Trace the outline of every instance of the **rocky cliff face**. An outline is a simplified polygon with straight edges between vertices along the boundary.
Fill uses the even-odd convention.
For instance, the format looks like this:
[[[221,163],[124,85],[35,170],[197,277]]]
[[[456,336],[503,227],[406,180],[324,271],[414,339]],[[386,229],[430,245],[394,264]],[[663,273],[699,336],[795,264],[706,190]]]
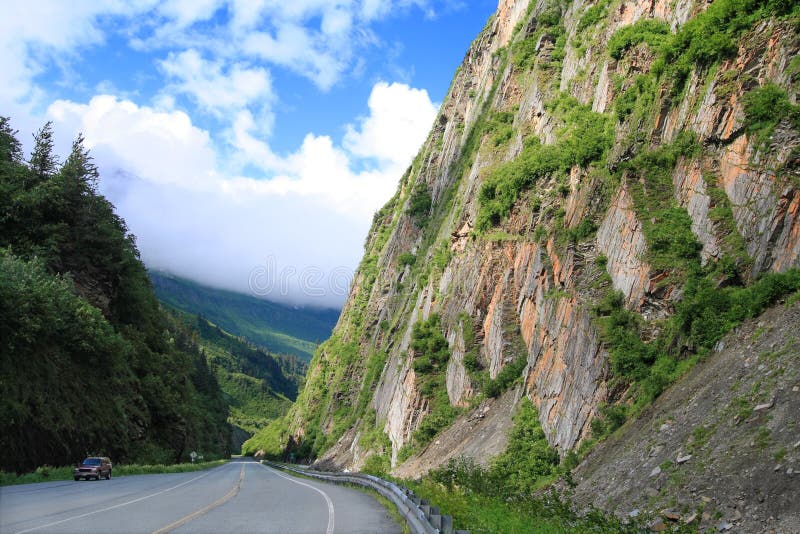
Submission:
[[[797,98],[797,29],[773,16],[756,17],[725,53],[708,60],[694,59],[681,71],[682,52],[663,52],[658,41],[678,32],[708,7],[707,2],[655,0],[576,2],[501,0],[497,11],[469,49],[428,138],[392,200],[375,217],[359,272],[332,339],[321,348],[311,365],[306,386],[290,416],[284,438],[340,468],[360,468],[371,454],[385,455],[398,472],[412,476],[459,452],[483,460],[502,449],[515,398],[526,394],[539,409],[540,421],[551,444],[564,454],[590,436],[590,424],[605,403],[625,402],[628,383],[611,376],[608,348],[597,323],[596,304],[615,290],[621,292],[625,307],[641,318],[645,339],[653,338],[680,298],[690,269],[665,252],[677,239],[667,223],[685,220],[699,261],[707,269],[726,261],[728,277],[718,277],[720,284],[747,283],[759,275],[800,266],[800,237],[797,124],[789,118],[778,119],[771,129],[754,129],[745,111],[748,95],[764,86],[781,88],[790,108]],[[436,316],[451,355],[443,368],[426,369],[418,363],[413,325]]]

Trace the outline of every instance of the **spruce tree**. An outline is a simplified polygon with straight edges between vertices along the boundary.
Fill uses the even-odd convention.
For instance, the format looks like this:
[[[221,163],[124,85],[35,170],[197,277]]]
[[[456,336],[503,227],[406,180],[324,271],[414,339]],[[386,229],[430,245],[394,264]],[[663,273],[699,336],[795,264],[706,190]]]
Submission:
[[[60,175],[63,181],[65,195],[70,203],[77,203],[78,197],[87,195],[96,192],[96,186],[99,175],[97,167],[94,163],[89,151],[84,146],[84,138],[81,132],[72,144],[71,152],[60,171]]]
[[[21,144],[16,136],[18,131],[12,129],[9,117],[0,116],[0,162],[19,164],[23,162],[23,154]]]
[[[57,172],[58,166],[57,156],[53,152],[54,143],[53,138],[52,122],[50,120],[34,135],[35,145],[31,155],[29,163],[33,176],[33,183],[25,184],[31,187],[50,178]]]

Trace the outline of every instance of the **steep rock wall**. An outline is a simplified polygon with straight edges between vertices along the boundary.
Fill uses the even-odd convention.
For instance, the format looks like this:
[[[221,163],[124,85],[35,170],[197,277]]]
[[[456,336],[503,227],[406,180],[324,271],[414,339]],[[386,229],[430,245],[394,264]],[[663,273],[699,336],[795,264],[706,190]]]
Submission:
[[[604,2],[605,15],[593,26],[581,27],[582,16],[596,3],[576,1],[567,5],[547,1],[501,0],[497,12],[470,47],[426,141],[389,204],[376,215],[362,263],[332,340],[324,345],[312,364],[305,389],[288,420],[293,442],[313,440],[325,463],[342,468],[359,468],[370,455],[389,447],[392,466],[407,475],[421,472],[447,458],[433,453],[434,445],[415,446],[415,434],[427,417],[441,412],[441,398],[422,393],[411,347],[414,324],[438,314],[452,354],[440,379],[448,403],[457,410],[441,423],[460,436],[480,412],[486,387],[521,356],[520,389],[539,407],[540,421],[552,445],[562,452],[575,448],[587,436],[600,404],[620,399],[619,385],[609,382],[608,352],[592,314],[596,302],[613,289],[621,292],[627,307],[649,324],[670,315],[682,290],[669,266],[651,267],[645,225],[649,217],[631,190],[645,178],[616,170],[639,153],[675,142],[681,132],[694,131],[700,150],[679,158],[670,174],[672,187],[667,199],[686,211],[705,264],[729,255],[737,242],[748,256],[746,277],[800,266],[800,194],[794,174],[775,172],[797,158],[798,132],[785,120],[776,127],[770,146],[761,145],[744,127],[743,98],[747,92],[770,81],[788,89],[793,102],[797,91],[785,70],[800,48],[795,31],[768,18],[746,33],[736,54],[712,69],[692,69],[677,101],[664,86],[655,88],[651,107],[620,117],[615,103],[653,68],[657,54],[644,44],[633,46],[618,60],[607,53],[608,40],[621,28],[645,19],[660,19],[674,32],[708,6],[692,0]],[[570,123],[556,103],[565,95],[573,98],[611,125],[612,140],[602,164],[572,164],[567,173],[549,172],[521,192],[508,216],[486,229],[478,230],[482,185],[505,162],[521,158],[533,137],[550,146],[559,142]],[[411,200],[424,189],[432,204],[425,213],[412,213]],[[364,438],[373,428],[389,439],[381,445]],[[464,453],[486,461],[478,445],[466,448]],[[413,265],[399,265],[403,253],[415,256]],[[715,216],[721,207],[730,207],[730,220]],[[581,234],[585,221],[594,221],[595,231]],[[545,27],[555,8],[561,15]],[[490,410],[509,403],[489,403]]]

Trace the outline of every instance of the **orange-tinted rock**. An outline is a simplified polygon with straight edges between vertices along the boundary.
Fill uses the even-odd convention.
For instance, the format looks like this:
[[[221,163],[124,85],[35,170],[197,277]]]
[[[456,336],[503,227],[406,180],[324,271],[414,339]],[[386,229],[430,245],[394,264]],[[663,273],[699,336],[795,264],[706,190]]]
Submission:
[[[643,260],[646,250],[646,243],[640,222],[634,212],[631,198],[626,189],[620,188],[598,230],[597,239],[598,248],[607,258],[607,269],[614,283],[614,287],[623,292],[628,304],[636,309],[640,308],[647,286],[650,268]]]
[[[467,351],[477,351],[481,363],[494,378],[524,344],[527,358],[523,391],[539,408],[541,424],[551,444],[566,452],[586,437],[598,404],[607,400],[607,352],[601,343],[590,310],[608,286],[593,262],[602,253],[614,288],[623,292],[628,308],[641,312],[646,321],[669,314],[681,288],[667,285],[671,272],[653,272],[647,261],[647,243],[628,190],[606,188],[603,180],[636,154],[629,139],[635,136],[645,141],[642,148],[656,148],[674,140],[681,131],[695,131],[703,150],[694,160],[680,160],[672,176],[675,203],[688,211],[706,263],[723,256],[728,226],[713,222],[710,184],[722,188],[728,197],[735,224],[753,261],[753,274],[800,265],[800,195],[791,181],[776,174],[800,141],[786,120],[778,125],[770,147],[756,147],[743,130],[743,95],[756,81],[786,84],[785,67],[795,52],[780,35],[789,30],[776,21],[764,22],[717,71],[691,72],[681,100],[671,101],[668,87],[662,87],[651,121],[616,120],[613,105],[616,92],[628,89],[637,75],[650,71],[657,54],[644,43],[632,48],[619,61],[609,58],[605,45],[618,28],[646,18],[663,18],[674,30],[709,3],[690,0],[638,0],[612,5],[606,21],[582,35],[583,43],[592,43],[582,55],[573,45],[576,28],[587,3],[569,3],[562,18],[568,36],[559,79],[546,80],[542,69],[523,74],[511,61],[503,62],[501,53],[528,7],[527,0],[500,0],[497,14],[468,50],[432,130],[401,189],[401,202],[416,182],[426,182],[435,203],[452,198],[448,210],[426,234],[398,207],[386,220],[394,227],[380,251],[375,246],[377,230],[367,240],[367,253],[377,258],[375,284],[362,272],[355,279],[337,331],[358,344],[363,361],[378,349],[389,356],[371,399],[376,424],[382,425],[393,444],[393,461],[431,408],[420,392],[407,354],[414,322],[438,312],[452,355],[444,378],[450,403],[467,407],[476,390],[462,362]],[[564,122],[547,105],[561,90],[612,118],[616,137],[604,167],[570,169],[567,177],[560,174],[540,178],[529,191],[522,191],[517,204],[491,240],[473,230],[480,207],[479,190],[492,169],[520,154],[525,137],[535,136],[544,144],[556,142]],[[508,144],[497,148],[487,133],[481,147],[469,156],[472,163],[460,177],[453,174],[473,125],[478,122],[482,110],[514,112],[514,134]],[[343,466],[356,467],[366,456],[358,445],[358,426],[353,426],[327,454]],[[595,238],[581,243],[565,243],[563,231],[577,227],[587,217],[599,225]],[[543,37],[537,44],[536,61],[550,57],[556,43]],[[417,253],[417,270],[397,267],[397,257],[404,252]],[[331,376],[328,367],[312,365],[308,380],[324,383]],[[436,252],[449,249],[451,256],[446,266],[428,269]],[[465,313],[474,329],[475,346],[466,346],[462,324]],[[535,19],[546,5],[539,2],[521,28],[535,33]],[[738,71],[743,75],[722,88],[722,72]],[[473,438],[464,453],[480,456],[480,439]],[[297,437],[305,431],[295,411],[291,425]],[[383,319],[392,323],[392,332],[382,332],[378,325]],[[356,362],[350,371],[360,380],[363,369]],[[337,356],[324,351],[322,357],[335,366]],[[329,408],[321,428],[332,428]],[[423,270],[429,275],[423,282],[416,277]],[[538,228],[547,228],[546,236],[537,235]],[[345,401],[353,405],[356,390]],[[566,177],[568,190],[558,189]],[[563,209],[563,219],[551,216]],[[467,426],[451,433],[460,436]]]

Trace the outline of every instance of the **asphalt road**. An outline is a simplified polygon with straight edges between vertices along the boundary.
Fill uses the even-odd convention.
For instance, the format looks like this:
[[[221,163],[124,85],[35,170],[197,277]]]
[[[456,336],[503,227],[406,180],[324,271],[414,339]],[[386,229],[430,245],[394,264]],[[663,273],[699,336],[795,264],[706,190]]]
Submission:
[[[54,532],[59,533],[260,533],[383,533],[402,532],[402,528],[373,497],[358,490],[292,476],[248,459],[233,461],[211,470],[189,473],[129,476],[97,481],[64,481],[0,487],[0,533]]]

